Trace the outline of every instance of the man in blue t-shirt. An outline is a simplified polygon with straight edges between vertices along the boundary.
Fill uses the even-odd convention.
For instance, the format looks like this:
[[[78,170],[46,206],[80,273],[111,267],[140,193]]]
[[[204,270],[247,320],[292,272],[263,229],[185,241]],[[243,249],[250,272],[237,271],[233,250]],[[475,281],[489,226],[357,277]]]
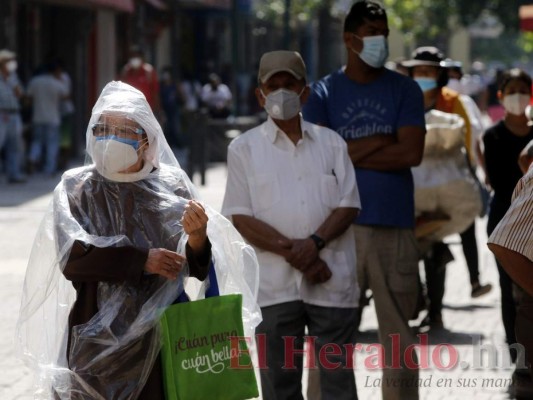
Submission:
[[[418,254],[414,233],[414,189],[410,168],[419,164],[423,154],[425,130],[423,95],[417,84],[411,79],[383,67],[388,55],[387,39],[389,32],[386,13],[381,6],[370,1],[359,1],[353,5],[345,21],[343,38],[348,54],[346,66],[313,84],[312,93],[304,109],[304,119],[336,130],[347,142],[349,154],[355,168],[362,205],[361,213],[355,221],[358,277],[363,294],[368,287],[372,290],[379,324],[379,336],[385,351],[385,363],[382,391],[384,399],[418,399],[417,385],[395,385],[396,378],[417,381],[418,369],[405,368],[404,351],[415,340],[407,321],[416,314],[419,287],[418,280]],[[400,344],[394,349],[400,353],[393,356],[393,338],[389,335],[399,335]],[[400,359],[402,369],[393,361]]]

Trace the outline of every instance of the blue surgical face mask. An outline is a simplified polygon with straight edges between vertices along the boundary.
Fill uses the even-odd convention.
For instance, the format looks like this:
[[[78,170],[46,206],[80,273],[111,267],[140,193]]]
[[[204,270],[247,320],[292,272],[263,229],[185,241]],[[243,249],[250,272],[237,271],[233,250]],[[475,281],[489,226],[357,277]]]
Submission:
[[[429,91],[437,87],[437,82],[435,78],[423,77],[417,77],[419,78],[414,78],[415,82],[419,85],[423,92]]]
[[[351,48],[354,53],[358,54],[361,59],[368,65],[374,68],[382,68],[389,55],[388,50],[388,44],[387,40],[384,35],[373,36],[369,36],[361,38],[355,34],[353,35],[363,42],[363,50],[359,53]]]
[[[109,139],[117,141],[126,144],[130,145],[136,150],[140,149],[139,148],[139,141],[133,139],[123,138],[113,135],[109,136],[101,137],[96,137],[96,141],[109,140]]]

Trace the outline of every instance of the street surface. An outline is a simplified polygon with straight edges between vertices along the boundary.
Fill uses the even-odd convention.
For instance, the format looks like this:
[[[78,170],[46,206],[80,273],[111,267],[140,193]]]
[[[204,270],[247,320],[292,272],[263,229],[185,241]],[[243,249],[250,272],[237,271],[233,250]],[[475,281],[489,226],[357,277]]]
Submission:
[[[428,337],[430,344],[427,348],[429,356],[428,367],[420,371],[420,399],[437,400],[463,399],[467,396],[477,400],[499,400],[508,399],[508,387],[513,369],[504,364],[507,357],[500,314],[498,276],[493,258],[486,248],[485,219],[477,222],[481,277],[482,283],[493,283],[493,291],[480,299],[471,299],[467,268],[456,236],[450,237],[451,249],[456,259],[448,265],[447,281],[443,316],[446,330]],[[27,400],[32,398],[32,379],[30,371],[15,357],[13,343],[14,331],[19,309],[22,286],[27,262],[35,234],[51,197],[51,192],[60,178],[46,178],[37,175],[30,178],[28,183],[20,185],[7,185],[0,176],[0,251],[2,255],[0,266],[0,325],[0,400]],[[380,399],[381,371],[369,369],[374,359],[369,344],[377,342],[376,328],[377,324],[372,306],[364,309],[360,331],[361,352],[356,350],[355,369],[359,398],[365,400]],[[225,186],[226,169],[224,164],[215,164],[208,169],[206,186],[198,186],[202,200],[220,211]],[[478,353],[472,343],[481,337],[484,356],[479,363]],[[491,368],[487,357],[489,351],[498,358]],[[456,364],[452,369],[445,369],[452,361]],[[194,182],[199,184],[199,175]]]

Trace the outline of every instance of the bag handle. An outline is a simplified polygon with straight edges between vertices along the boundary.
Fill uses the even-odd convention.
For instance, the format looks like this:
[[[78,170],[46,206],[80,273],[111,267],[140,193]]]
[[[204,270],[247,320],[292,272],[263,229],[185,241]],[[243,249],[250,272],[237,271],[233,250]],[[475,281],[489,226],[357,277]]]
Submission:
[[[212,297],[220,296],[218,283],[214,264],[213,260],[211,260],[209,267],[208,275],[209,281],[209,287],[206,289],[205,294],[205,298]]]
[[[208,272],[209,286],[205,292],[205,298],[220,296],[218,282],[217,280],[215,268],[213,260],[211,260],[208,268]],[[176,300],[172,304],[189,302],[191,300],[184,289],[178,296]]]

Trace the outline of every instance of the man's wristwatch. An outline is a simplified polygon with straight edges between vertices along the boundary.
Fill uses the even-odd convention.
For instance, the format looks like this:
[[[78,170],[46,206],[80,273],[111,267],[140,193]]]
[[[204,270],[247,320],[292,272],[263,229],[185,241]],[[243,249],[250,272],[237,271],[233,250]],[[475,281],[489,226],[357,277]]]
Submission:
[[[316,246],[319,251],[325,247],[326,243],[322,238],[315,234],[311,234],[309,238],[311,238],[314,242]]]

